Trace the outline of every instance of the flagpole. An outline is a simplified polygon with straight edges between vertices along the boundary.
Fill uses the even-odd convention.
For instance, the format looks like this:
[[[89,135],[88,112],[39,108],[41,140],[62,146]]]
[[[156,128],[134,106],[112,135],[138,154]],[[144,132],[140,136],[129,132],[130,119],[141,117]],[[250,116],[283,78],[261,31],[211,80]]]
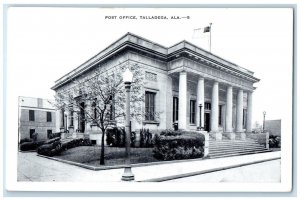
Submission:
[[[210,23],[210,53],[211,51],[211,31],[212,33],[211,27],[212,23]]]

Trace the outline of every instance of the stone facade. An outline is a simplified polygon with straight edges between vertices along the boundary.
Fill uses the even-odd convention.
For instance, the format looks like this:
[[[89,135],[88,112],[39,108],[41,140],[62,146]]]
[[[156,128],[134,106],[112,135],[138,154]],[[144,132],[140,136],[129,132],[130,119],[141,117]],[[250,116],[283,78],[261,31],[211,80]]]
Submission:
[[[63,89],[70,88],[72,84],[71,80],[75,78],[89,76],[97,68],[104,68],[108,70],[126,63],[134,63],[139,65],[145,76],[144,89],[145,94],[150,93],[154,94],[155,99],[154,104],[155,112],[159,112],[159,118],[151,121],[146,120],[141,123],[132,122],[132,129],[135,130],[142,128],[147,128],[156,130],[173,128],[178,125],[178,129],[193,130],[197,130],[201,127],[206,130],[212,133],[229,133],[227,134],[250,132],[252,129],[252,95],[254,90],[253,83],[260,81],[253,76],[254,73],[202,49],[186,41],[180,42],[168,48],[128,32],[127,34],[70,73],[57,80],[52,89],[58,92]],[[89,134],[93,137],[100,129],[93,129],[93,126],[86,122],[83,130],[79,129],[79,123],[74,118],[74,132],[79,130],[81,133]],[[60,121],[66,113],[61,113]]]
[[[19,97],[19,140],[26,138],[32,138],[32,133],[34,132],[38,133],[37,139],[42,140],[48,139],[48,133],[52,133],[56,131],[56,114],[55,110],[48,100],[39,98],[23,97]]]

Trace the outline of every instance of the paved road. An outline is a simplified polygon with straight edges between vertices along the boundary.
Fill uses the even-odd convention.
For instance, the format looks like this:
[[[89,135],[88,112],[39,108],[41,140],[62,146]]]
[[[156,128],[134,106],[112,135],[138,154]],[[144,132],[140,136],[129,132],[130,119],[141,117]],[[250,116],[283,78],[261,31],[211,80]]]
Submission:
[[[234,168],[215,172],[188,177],[177,179],[166,181],[167,182],[250,182],[248,183],[255,182],[280,182],[281,180],[280,171],[281,173],[281,159],[277,160],[269,161],[266,162]]]

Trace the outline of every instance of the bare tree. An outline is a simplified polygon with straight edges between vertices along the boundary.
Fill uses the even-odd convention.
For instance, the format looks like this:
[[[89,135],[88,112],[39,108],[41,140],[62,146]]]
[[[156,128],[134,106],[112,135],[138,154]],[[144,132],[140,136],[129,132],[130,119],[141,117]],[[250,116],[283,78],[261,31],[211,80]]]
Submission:
[[[143,90],[144,74],[139,65],[128,62],[129,63],[107,70],[101,67],[97,68],[91,75],[84,78],[78,78],[72,82],[72,87],[58,91],[55,96],[55,105],[57,109],[70,110],[79,114],[84,111],[84,121],[89,122],[99,127],[102,133],[101,144],[100,164],[104,165],[104,136],[108,127],[113,124],[124,124],[125,120],[125,92],[122,75],[126,68],[129,68],[133,74],[133,82],[131,88],[130,106],[131,108],[131,119],[134,119],[140,123],[144,116],[143,111],[144,94]],[[82,102],[87,103],[88,107],[82,104]]]

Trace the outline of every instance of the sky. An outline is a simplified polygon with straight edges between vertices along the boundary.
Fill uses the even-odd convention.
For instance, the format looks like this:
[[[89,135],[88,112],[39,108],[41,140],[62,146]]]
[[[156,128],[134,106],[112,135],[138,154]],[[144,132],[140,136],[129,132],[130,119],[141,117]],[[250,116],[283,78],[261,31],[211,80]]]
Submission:
[[[258,87],[253,94],[253,121],[262,122],[262,112],[266,111],[266,119],[285,119],[286,122],[291,120],[292,101],[293,14],[291,9],[273,8],[228,8],[224,9],[192,8],[182,9],[110,8],[106,9],[100,8],[60,8],[38,7],[34,8],[26,7],[12,7],[8,9],[7,22],[7,42],[6,91],[8,99],[14,101],[20,96],[38,97],[42,98],[53,99],[54,92],[50,89],[56,80],[80,65],[128,32],[131,32],[167,47],[172,45],[182,40],[187,40],[209,51],[208,37],[193,37],[194,29],[202,28],[212,23],[211,38],[212,53],[254,72],[254,76],[262,80],[253,86]],[[139,20],[140,15],[147,16],[157,15],[162,16],[189,16],[189,19],[171,20]],[[119,19],[120,16],[137,16],[135,20]],[[105,19],[105,16],[118,16],[115,20]]]

